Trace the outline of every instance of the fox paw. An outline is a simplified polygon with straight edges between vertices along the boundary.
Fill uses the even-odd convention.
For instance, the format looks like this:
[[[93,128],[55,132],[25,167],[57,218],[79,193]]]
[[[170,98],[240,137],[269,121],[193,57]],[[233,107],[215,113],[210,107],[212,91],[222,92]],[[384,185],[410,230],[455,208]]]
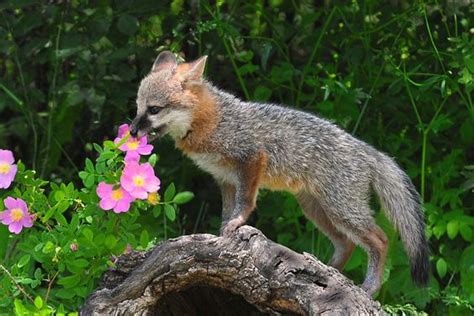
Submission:
[[[380,286],[380,285],[377,284],[372,282],[365,282],[359,286],[371,296],[374,297],[375,293],[379,290]]]
[[[237,218],[232,220],[231,220],[226,224],[223,227],[221,231],[221,235],[225,237],[229,237],[233,235],[238,228],[244,224],[244,222],[241,218]]]

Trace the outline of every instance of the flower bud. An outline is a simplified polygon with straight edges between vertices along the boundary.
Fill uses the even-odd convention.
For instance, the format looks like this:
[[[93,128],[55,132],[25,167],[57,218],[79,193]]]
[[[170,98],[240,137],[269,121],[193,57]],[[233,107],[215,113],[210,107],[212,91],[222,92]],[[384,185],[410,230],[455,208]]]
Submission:
[[[78,245],[76,243],[72,243],[71,245],[70,243],[70,249],[72,252],[76,252],[78,249]]]

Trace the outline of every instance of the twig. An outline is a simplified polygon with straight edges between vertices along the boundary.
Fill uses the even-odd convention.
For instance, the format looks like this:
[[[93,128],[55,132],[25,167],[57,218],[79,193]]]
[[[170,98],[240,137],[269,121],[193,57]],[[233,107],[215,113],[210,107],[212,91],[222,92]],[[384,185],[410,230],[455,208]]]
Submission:
[[[49,281],[47,290],[44,301],[44,304],[46,304],[48,300],[51,288],[53,283],[55,279],[59,273],[59,271],[57,271],[54,275],[52,279]]]
[[[12,281],[20,292],[29,300],[34,304],[34,301],[30,295],[18,284],[14,278],[10,273],[4,266],[0,264],[0,267],[5,273]]]

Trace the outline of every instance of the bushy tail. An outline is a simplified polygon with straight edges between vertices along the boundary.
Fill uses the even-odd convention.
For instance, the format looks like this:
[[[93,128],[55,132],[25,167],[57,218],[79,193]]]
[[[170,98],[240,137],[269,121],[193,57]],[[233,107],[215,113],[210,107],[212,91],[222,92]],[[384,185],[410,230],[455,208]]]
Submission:
[[[401,170],[393,160],[385,155],[378,152],[375,155],[377,159],[374,169],[374,179],[373,186],[380,199],[381,203],[386,215],[396,227],[404,244],[410,260],[412,278],[416,284],[423,286],[427,284],[429,276],[429,249],[425,234],[425,221],[420,197],[413,184],[405,172]]]

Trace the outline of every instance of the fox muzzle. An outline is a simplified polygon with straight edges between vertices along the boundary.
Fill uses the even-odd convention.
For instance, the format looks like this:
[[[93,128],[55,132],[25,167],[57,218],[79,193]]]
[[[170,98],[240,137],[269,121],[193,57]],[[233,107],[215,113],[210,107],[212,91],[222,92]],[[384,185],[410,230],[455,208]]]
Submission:
[[[132,137],[143,136],[138,134],[147,134],[149,127],[150,129],[151,124],[150,122],[145,115],[141,116],[137,116],[133,121],[130,127],[130,133]]]

